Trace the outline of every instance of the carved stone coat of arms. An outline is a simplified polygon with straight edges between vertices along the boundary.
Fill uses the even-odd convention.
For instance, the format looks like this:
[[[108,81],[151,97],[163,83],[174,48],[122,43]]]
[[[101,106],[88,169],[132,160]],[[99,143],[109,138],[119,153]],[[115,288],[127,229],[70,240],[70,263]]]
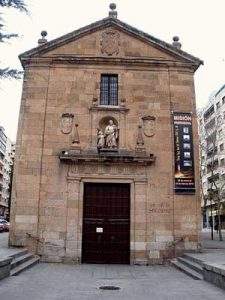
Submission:
[[[118,32],[114,30],[110,29],[104,32],[103,31],[101,42],[101,52],[110,56],[115,55],[116,55],[119,53],[120,43],[120,36]]]
[[[149,116],[144,116],[142,117],[143,125],[143,131],[145,135],[145,136],[150,137],[154,136],[155,134],[155,130],[156,124],[155,119],[157,119],[153,116],[151,116],[147,115]]]
[[[63,115],[62,113],[61,119],[61,123],[60,125],[62,133],[67,134],[71,133],[73,126],[74,115],[69,113],[64,113]]]

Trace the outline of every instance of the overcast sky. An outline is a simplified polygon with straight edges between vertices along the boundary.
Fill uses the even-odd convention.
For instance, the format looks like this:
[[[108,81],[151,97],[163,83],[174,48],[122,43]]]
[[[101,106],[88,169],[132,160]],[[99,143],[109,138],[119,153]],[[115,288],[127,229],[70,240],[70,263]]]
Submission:
[[[118,0],[113,2],[117,4],[118,18],[125,22],[158,38],[171,43],[173,35],[178,35],[182,44],[182,49],[204,60],[204,65],[197,71],[195,76],[196,94],[196,99],[198,107],[203,106],[207,101],[210,94],[215,90],[219,89],[225,82],[225,29],[224,22],[225,0]],[[11,40],[10,43],[0,44],[0,55],[1,67],[6,66],[21,68],[20,63],[17,57],[21,53],[37,45],[37,41],[40,36],[40,32],[44,29],[48,32],[48,40],[58,37],[107,16],[109,11],[108,6],[112,1],[106,0],[66,0],[62,1],[48,0],[25,0],[27,4],[29,12],[29,16],[16,12],[12,9],[5,9],[3,10],[8,32],[19,32],[20,38]],[[0,125],[5,126],[6,134],[14,141],[16,136],[19,109],[20,103],[22,81],[8,81],[0,82]]]

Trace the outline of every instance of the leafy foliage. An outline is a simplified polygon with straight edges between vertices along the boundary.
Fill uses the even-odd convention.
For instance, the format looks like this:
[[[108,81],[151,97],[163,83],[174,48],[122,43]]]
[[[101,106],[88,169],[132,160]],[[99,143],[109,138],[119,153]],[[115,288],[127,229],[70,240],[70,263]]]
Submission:
[[[24,0],[0,0],[0,6],[3,7],[14,8],[27,13],[28,12],[27,10],[26,3],[25,5]]]
[[[21,79],[23,74],[23,71],[19,71],[15,69],[6,68],[2,69],[0,67],[0,78],[10,79],[14,78],[15,79]]]
[[[3,33],[1,30],[4,26],[3,24],[0,24],[0,39],[0,43],[2,43],[7,39],[9,39],[13,37],[18,37],[18,34],[10,33],[12,34],[7,33]],[[0,20],[1,22],[1,17]]]
[[[27,8],[25,3],[24,0],[0,0],[0,7],[11,8],[13,8],[19,10],[19,11],[27,13]],[[22,75],[23,72],[19,71],[15,69],[6,68],[2,69],[0,67],[0,78],[6,78],[10,79],[11,78],[20,79]],[[0,43],[2,43],[6,41],[4,40],[8,40],[14,37],[18,37],[18,34],[14,33],[8,33],[4,32],[4,27],[5,27],[3,18],[2,17],[2,12],[0,15]]]

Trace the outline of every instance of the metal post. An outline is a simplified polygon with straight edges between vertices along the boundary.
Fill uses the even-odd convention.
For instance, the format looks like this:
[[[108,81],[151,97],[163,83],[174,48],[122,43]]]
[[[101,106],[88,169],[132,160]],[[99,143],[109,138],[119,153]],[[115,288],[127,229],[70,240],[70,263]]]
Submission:
[[[213,221],[212,210],[213,212],[212,203],[212,198],[210,202],[211,217],[211,239],[213,240],[214,239],[213,226]]]

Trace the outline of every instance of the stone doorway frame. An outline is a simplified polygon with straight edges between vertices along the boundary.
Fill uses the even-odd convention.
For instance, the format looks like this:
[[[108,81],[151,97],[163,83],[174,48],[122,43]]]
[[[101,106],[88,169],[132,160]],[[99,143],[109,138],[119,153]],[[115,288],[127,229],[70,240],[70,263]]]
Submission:
[[[131,237],[131,183],[119,182],[101,182],[93,182],[87,181],[89,182],[83,182],[83,191],[84,189],[86,184],[94,183],[99,184],[107,184],[111,185],[116,184],[125,184],[129,186],[129,232],[128,230],[129,236],[129,240]],[[129,242],[129,265],[130,263],[131,258],[130,249],[130,240]],[[81,261],[83,261],[83,260],[82,253],[83,255],[83,250],[81,247]],[[85,196],[83,192],[83,204],[85,200]],[[84,211],[83,212],[82,220],[82,224],[83,226]],[[82,230],[82,239],[83,237],[83,228]],[[83,240],[82,241],[83,243]]]
[[[145,236],[141,242],[137,237],[138,233],[135,226],[138,216],[139,207],[137,204],[141,196],[143,198],[146,205],[145,217],[146,227],[147,227],[147,185],[147,178],[134,178],[134,176],[126,176],[126,178],[122,178],[114,177],[106,178],[106,176],[99,176],[94,178],[86,175],[87,176],[77,176],[73,177],[69,176],[67,179],[67,227],[65,257],[65,261],[72,261],[77,263],[81,263],[82,251],[82,238],[83,216],[84,183],[126,183],[130,184],[130,264],[140,263],[147,263],[147,228],[146,229]],[[142,253],[141,259],[137,253],[144,252],[144,256]],[[144,191],[141,194],[140,191]]]

